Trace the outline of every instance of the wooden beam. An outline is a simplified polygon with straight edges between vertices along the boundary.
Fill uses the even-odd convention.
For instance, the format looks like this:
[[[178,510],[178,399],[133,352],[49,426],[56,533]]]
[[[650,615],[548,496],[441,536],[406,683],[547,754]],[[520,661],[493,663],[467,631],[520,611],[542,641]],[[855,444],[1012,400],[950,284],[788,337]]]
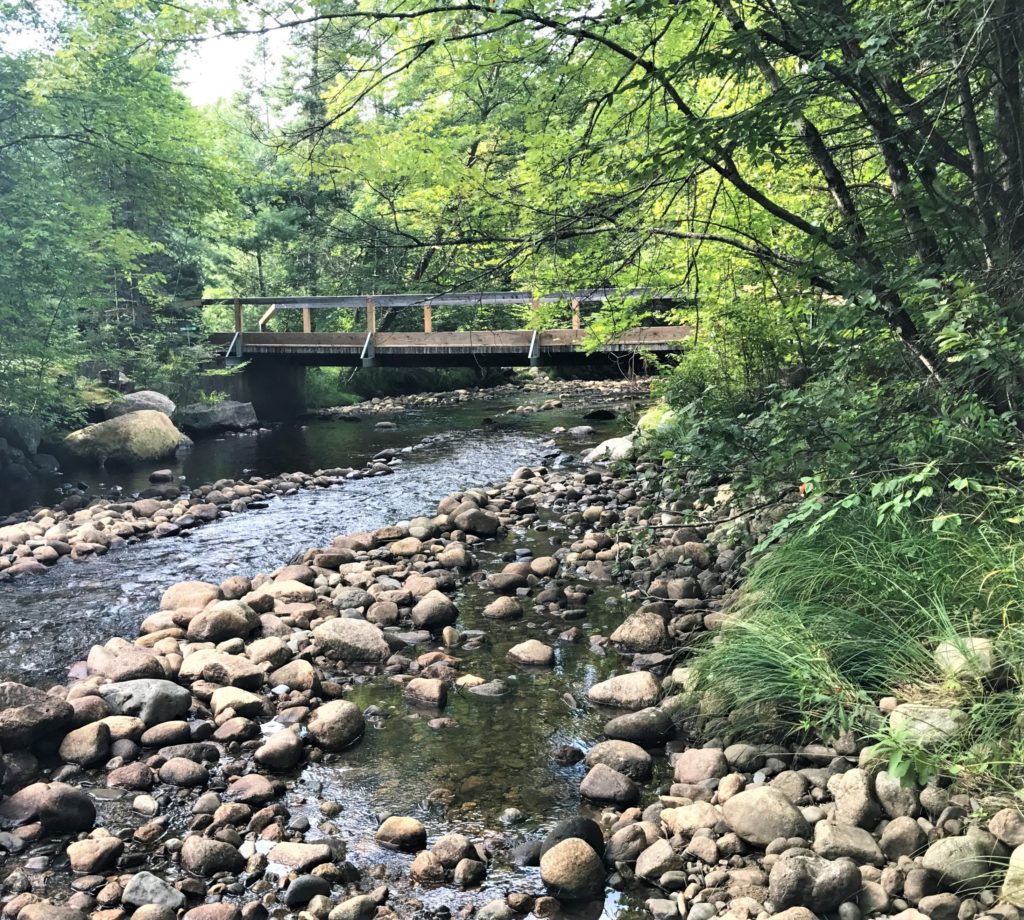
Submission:
[[[367,298],[366,302],[367,324],[367,331],[371,333],[375,333],[377,328],[376,309],[376,302],[371,298]]]
[[[578,330],[581,328],[581,310],[580,301],[578,298],[574,298],[571,303],[572,319],[571,329]]]
[[[312,333],[312,310],[308,307],[302,307],[303,333]]]
[[[269,321],[275,313],[277,309],[276,304],[272,304],[264,313],[260,318],[258,322],[258,330],[261,332],[265,332]]]
[[[430,334],[433,330],[432,325],[432,306],[428,304],[423,306],[423,331]]]
[[[240,334],[243,330],[243,313],[242,300],[239,298],[235,298],[233,302],[234,322],[234,331]]]

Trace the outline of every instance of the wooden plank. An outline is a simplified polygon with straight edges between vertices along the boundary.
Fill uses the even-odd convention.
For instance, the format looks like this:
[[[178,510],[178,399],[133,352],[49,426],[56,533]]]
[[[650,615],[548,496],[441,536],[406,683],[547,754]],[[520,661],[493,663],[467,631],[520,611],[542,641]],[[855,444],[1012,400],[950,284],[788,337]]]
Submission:
[[[571,309],[572,317],[571,321],[572,325],[572,329],[577,330],[581,329],[581,306],[579,298],[574,298],[571,303]]]
[[[312,333],[312,313],[310,307],[303,307],[302,311],[303,333]]]
[[[266,327],[270,320],[277,310],[276,304],[272,304],[264,313],[260,318],[258,322],[258,330],[262,332],[266,331]]]
[[[375,300],[371,299],[367,299],[366,303],[367,323],[367,331],[371,333],[375,333],[377,329],[376,306]]]
[[[234,329],[236,333],[241,333],[243,330],[243,313],[242,300],[239,298],[235,298],[233,302],[234,324]]]
[[[424,333],[432,333],[432,306],[428,304],[423,306],[423,329]]]

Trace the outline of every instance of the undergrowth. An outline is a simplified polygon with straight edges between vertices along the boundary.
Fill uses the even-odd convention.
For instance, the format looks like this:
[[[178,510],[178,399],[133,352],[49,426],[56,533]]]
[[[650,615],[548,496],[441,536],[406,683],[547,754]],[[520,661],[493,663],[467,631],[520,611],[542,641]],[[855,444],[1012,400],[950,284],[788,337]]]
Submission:
[[[938,531],[918,515],[907,514],[879,523],[876,509],[862,507],[836,517],[815,531],[804,529],[760,559],[747,580],[730,621],[694,656],[692,687],[701,694],[703,717],[717,730],[780,735],[827,738],[849,730],[876,743],[879,757],[889,762],[892,772],[924,780],[938,772],[999,775],[1008,779],[1024,775],[1024,700],[1020,688],[1024,673],[1024,539],[1019,528],[999,520]],[[888,695],[902,701],[950,708],[963,714],[960,729],[938,741],[924,744],[910,734],[891,727],[877,704]],[[937,662],[935,652],[940,643],[950,643],[967,661],[955,671]],[[992,640],[995,664],[990,668],[975,651],[977,639]]]

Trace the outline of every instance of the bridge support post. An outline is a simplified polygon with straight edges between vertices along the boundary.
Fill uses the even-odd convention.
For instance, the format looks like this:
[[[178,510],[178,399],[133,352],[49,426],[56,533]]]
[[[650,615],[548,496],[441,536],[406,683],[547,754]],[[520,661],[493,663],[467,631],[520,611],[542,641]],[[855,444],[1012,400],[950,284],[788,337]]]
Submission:
[[[430,333],[433,331],[432,326],[432,307],[429,303],[423,306],[423,331],[426,333]]]
[[[571,303],[572,319],[572,330],[578,330],[581,328],[581,306],[579,298],[574,298]]]
[[[242,373],[222,380],[232,399],[251,402],[260,421],[294,419],[306,411],[306,369],[304,365],[277,359],[256,357]]]
[[[312,310],[308,307],[303,307],[302,311],[303,333],[312,333]]]
[[[367,332],[371,333],[375,333],[377,329],[376,308],[376,304],[372,298],[367,298],[366,302],[367,322]]]
[[[241,358],[242,354],[243,308],[240,298],[235,298],[233,306],[234,322],[234,326],[237,357]]]

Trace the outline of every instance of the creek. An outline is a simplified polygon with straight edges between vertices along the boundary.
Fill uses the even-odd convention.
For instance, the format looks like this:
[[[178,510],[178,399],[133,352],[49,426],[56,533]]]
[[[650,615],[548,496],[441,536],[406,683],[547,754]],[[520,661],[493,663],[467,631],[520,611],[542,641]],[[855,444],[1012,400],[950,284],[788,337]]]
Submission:
[[[63,680],[68,666],[111,635],[133,636],[169,584],[190,579],[211,580],[272,570],[308,547],[329,544],[334,535],[379,527],[432,511],[439,497],[466,487],[501,481],[522,465],[566,461],[567,455],[549,440],[551,427],[578,425],[591,404],[527,415],[504,415],[511,403],[481,401],[437,409],[409,410],[397,417],[397,430],[375,429],[376,416],[362,422],[318,421],[197,444],[175,470],[194,482],[239,475],[244,468],[260,475],[361,463],[383,449],[405,450],[395,475],[348,481],[324,490],[300,491],[190,531],[186,537],[146,541],[84,562],[61,564],[45,575],[0,586],[1,671],[6,678],[42,685]],[[588,686],[624,668],[617,655],[586,644],[556,641],[559,633],[575,625],[585,634],[608,634],[623,617],[621,590],[594,585],[586,607],[575,620],[493,622],[480,617],[483,599],[471,582],[454,598],[461,612],[459,629],[486,629],[489,642],[476,652],[459,653],[463,672],[506,681],[511,691],[498,699],[455,691],[443,715],[454,722],[438,729],[429,723],[440,714],[411,706],[386,676],[369,680],[348,695],[362,708],[377,707],[381,716],[371,720],[365,741],[328,764],[307,764],[282,802],[295,814],[306,813],[313,828],[323,821],[317,803],[325,799],[342,803],[343,811],[331,820],[357,866],[384,865],[392,885],[407,875],[409,858],[378,848],[372,837],[380,818],[391,813],[418,816],[433,836],[454,830],[487,840],[498,832],[508,845],[539,835],[559,819],[579,813],[583,765],[559,766],[551,752],[559,745],[591,746],[609,715],[582,704]],[[409,891],[429,909],[484,902],[514,888],[541,891],[538,872],[498,862],[481,890],[469,894],[442,886]],[[528,531],[516,531],[477,552],[483,569],[495,571],[519,553],[552,554],[564,537],[556,519]],[[558,651],[555,669],[534,670],[512,666],[504,656],[510,646],[532,636],[552,643]],[[641,903],[612,891],[604,905],[592,904],[588,916],[628,917]],[[143,821],[122,801],[104,799],[97,805],[111,823],[130,826]],[[628,421],[594,422],[590,439],[571,442],[574,451],[625,430]],[[144,487],[145,473],[119,480],[125,492]],[[191,816],[181,813],[170,831],[183,834]],[[508,822],[509,808],[521,811],[522,819]]]

